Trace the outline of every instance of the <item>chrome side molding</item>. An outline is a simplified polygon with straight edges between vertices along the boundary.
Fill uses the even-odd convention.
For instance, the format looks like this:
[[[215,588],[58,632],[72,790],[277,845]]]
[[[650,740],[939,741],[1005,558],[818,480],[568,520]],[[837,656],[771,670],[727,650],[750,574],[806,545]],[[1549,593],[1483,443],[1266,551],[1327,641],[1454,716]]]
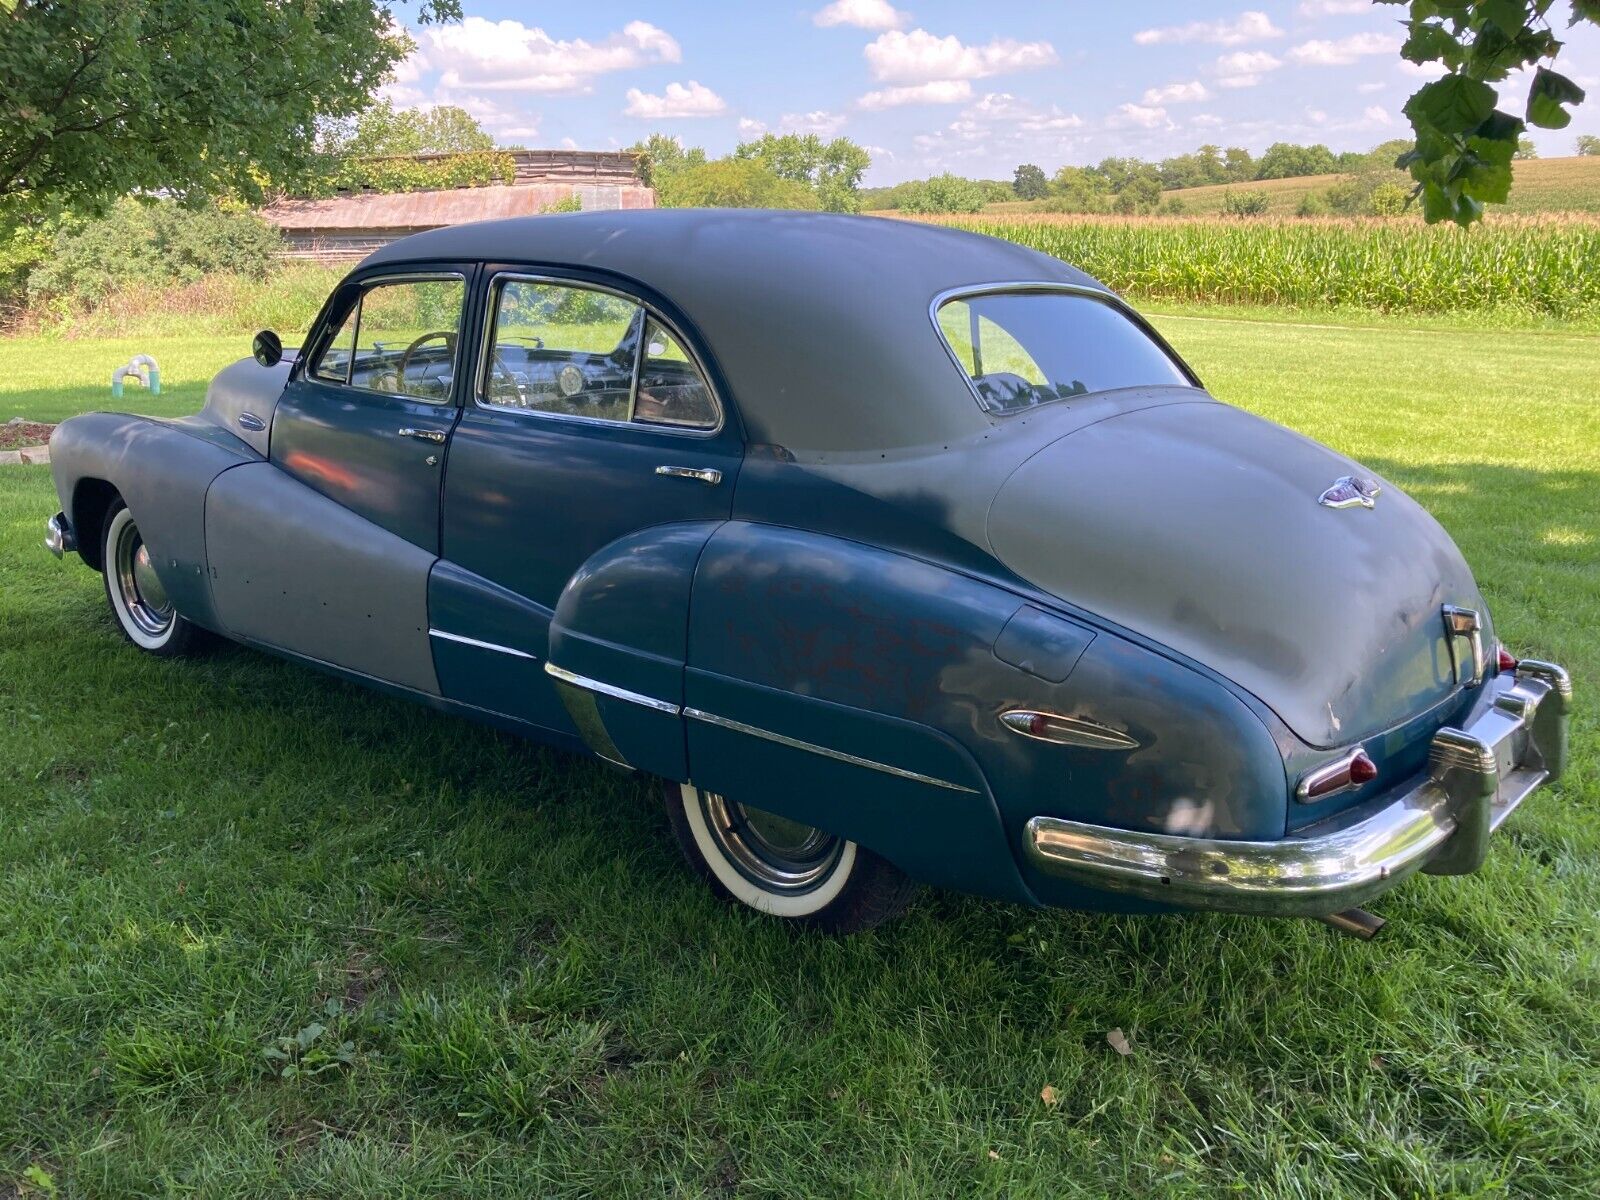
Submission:
[[[1035,740],[1090,749],[1119,750],[1137,749],[1140,743],[1126,733],[1086,718],[1065,716],[1032,710],[1018,710],[1003,712],[999,720],[1011,731]]]

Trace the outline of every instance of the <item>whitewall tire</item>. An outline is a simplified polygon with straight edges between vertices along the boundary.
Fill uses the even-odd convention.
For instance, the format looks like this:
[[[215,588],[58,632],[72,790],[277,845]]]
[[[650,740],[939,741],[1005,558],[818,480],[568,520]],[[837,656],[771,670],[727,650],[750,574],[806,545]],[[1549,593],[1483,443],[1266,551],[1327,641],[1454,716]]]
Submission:
[[[899,913],[913,897],[917,886],[891,864],[856,843],[687,784],[666,783],[665,790],[671,825],[686,858],[720,895],[768,915],[812,925],[832,933],[847,934],[870,928]]]
[[[123,635],[137,647],[154,655],[171,658],[194,650],[202,632],[177,613],[153,567],[149,553],[130,510],[118,502],[109,513],[102,532],[102,572],[108,601],[114,618]]]

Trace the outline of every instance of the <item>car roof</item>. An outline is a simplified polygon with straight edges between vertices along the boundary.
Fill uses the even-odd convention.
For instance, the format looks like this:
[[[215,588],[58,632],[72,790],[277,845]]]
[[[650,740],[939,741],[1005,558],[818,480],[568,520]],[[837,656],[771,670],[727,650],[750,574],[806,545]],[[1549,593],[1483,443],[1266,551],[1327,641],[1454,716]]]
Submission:
[[[536,216],[472,223],[423,232],[388,244],[364,260],[362,268],[439,261],[531,264],[599,271],[635,282],[665,299],[691,322],[731,389],[750,440],[798,452],[856,452],[897,449],[976,435],[991,426],[930,320],[930,304],[943,291],[993,283],[1042,282],[1105,289],[1061,260],[1010,242],[929,223],[809,212],[729,209],[665,209]]]

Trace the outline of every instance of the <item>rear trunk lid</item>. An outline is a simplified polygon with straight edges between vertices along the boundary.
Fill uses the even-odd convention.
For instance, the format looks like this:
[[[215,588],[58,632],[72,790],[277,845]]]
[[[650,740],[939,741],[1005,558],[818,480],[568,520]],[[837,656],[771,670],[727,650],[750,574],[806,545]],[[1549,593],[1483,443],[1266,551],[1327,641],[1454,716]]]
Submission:
[[[988,518],[988,539],[998,558],[1018,575],[1067,602],[1103,615],[1218,671],[1272,708],[1299,737],[1318,748],[1348,744],[1425,712],[1457,690],[1441,606],[1485,610],[1470,571],[1451,539],[1426,511],[1382,478],[1305,437],[1226,405],[1203,401],[1136,409],[1076,430],[1038,450],[1010,475],[994,499]],[[1318,502],[1323,492],[1344,475],[1368,475],[1383,487],[1373,507],[1330,508]]]

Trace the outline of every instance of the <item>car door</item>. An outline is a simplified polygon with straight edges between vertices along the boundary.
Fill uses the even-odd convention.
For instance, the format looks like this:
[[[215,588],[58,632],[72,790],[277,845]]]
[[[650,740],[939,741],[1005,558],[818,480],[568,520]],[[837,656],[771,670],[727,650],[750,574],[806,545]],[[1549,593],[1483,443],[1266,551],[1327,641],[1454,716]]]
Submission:
[[[458,374],[467,357],[462,341],[466,296],[474,268],[464,266],[368,277],[346,287],[335,297],[320,344],[311,347],[311,357],[291,378],[274,416],[269,458],[281,470],[357,514],[422,549],[438,553],[442,474],[447,444],[459,412]]]
[[[460,370],[469,357],[461,338],[474,268],[462,266],[366,277],[342,286],[331,299],[273,413],[268,460],[223,473],[208,493],[205,516],[208,567],[219,620],[236,636],[429,695],[440,694],[428,636],[428,580],[438,556],[443,462],[459,412]]]
[[[443,516],[443,558],[431,588],[436,658],[445,695],[555,729],[574,731],[547,672],[553,614],[574,577],[593,570],[606,547],[622,547],[635,570],[630,583],[609,591],[609,608],[617,622],[608,635],[589,640],[616,653],[605,670],[614,689],[637,690],[675,708],[682,684],[682,641],[697,542],[728,517],[744,441],[707,375],[702,354],[675,320],[639,295],[586,278],[503,268],[487,270],[481,355],[450,451]]]

